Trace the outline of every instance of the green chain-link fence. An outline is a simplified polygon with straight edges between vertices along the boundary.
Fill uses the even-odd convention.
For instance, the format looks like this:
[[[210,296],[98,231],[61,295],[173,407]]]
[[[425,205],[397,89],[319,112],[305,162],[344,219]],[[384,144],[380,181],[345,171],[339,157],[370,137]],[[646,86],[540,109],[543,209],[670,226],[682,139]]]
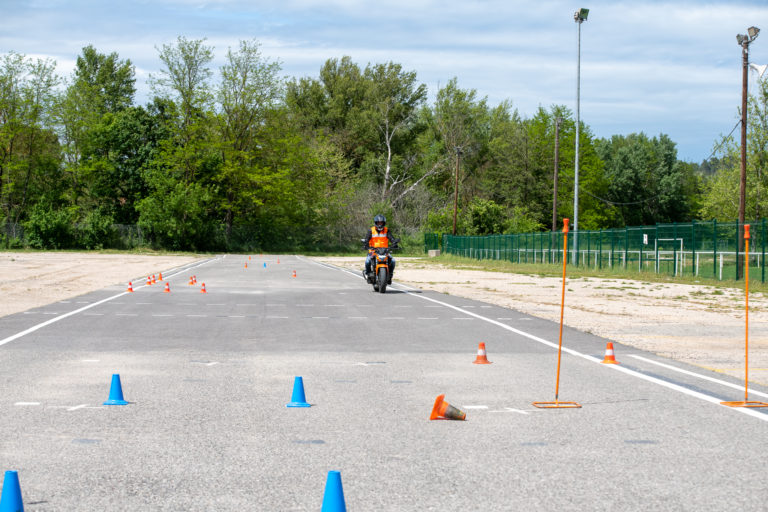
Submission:
[[[596,231],[579,231],[576,261],[579,266],[597,268],[622,268],[680,276],[686,275],[725,280],[737,279],[737,266],[743,266],[744,248],[738,249],[739,226],[737,222],[720,223],[711,221],[680,224],[663,224]],[[562,263],[563,232],[532,233],[480,236],[457,236],[426,233],[424,239],[425,250],[440,249],[443,253],[478,259],[504,260],[516,263]],[[765,282],[766,219],[750,222],[751,237],[749,244],[750,279]],[[568,238],[569,263],[574,263],[575,232],[570,232]]]

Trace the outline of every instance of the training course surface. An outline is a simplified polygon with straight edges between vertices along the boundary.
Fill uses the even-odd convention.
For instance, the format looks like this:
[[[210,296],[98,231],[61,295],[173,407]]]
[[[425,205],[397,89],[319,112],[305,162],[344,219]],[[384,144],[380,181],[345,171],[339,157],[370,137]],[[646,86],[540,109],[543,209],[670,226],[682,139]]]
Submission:
[[[559,399],[582,403],[583,409],[536,410],[530,402],[554,400],[557,324],[479,302],[393,285],[386,294],[373,293],[358,275],[296,257],[253,257],[246,270],[242,255],[215,258],[166,277],[172,293],[163,293],[164,283],[136,286],[132,295],[114,287],[0,319],[1,470],[17,469],[27,510],[319,510],[328,470],[340,470],[348,510],[656,510],[762,510],[768,494],[763,479],[768,413],[725,408],[716,401],[743,399],[738,381],[615,344],[618,366],[602,364],[606,340],[566,328]],[[466,422],[427,420],[436,396],[444,392],[447,401],[467,413]],[[105,406],[112,374],[120,374],[127,406]],[[295,376],[302,376],[309,408],[288,408]],[[490,365],[473,365],[479,342],[485,342]],[[750,386],[751,399],[766,400],[765,388]],[[197,274],[198,285],[187,285],[190,274]]]

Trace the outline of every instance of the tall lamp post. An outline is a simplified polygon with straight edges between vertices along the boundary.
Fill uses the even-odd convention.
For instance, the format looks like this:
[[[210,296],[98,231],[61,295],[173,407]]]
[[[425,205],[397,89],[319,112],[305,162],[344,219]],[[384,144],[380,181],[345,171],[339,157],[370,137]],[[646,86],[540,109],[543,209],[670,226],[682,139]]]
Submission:
[[[578,265],[578,207],[579,179],[579,159],[580,125],[580,54],[581,24],[586,21],[590,10],[585,8],[581,8],[574,13],[574,19],[578,26],[577,63],[576,111],[575,158],[574,206],[573,243],[573,263]]]
[[[742,231],[745,220],[746,169],[747,153],[746,155],[747,139],[747,112],[749,53],[749,44],[756,39],[760,31],[759,28],[753,26],[748,28],[747,35],[737,34],[737,42],[742,48],[742,85],[741,126],[741,149],[740,188],[738,220],[739,225],[738,232],[737,271],[737,279],[741,279],[742,275],[741,253],[743,252],[744,243]]]

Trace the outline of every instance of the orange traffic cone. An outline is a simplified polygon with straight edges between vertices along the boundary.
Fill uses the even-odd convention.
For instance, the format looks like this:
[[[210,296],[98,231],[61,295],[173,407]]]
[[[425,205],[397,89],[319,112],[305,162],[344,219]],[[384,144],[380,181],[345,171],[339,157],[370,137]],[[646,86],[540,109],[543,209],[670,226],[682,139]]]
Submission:
[[[466,416],[466,413],[451,405],[444,400],[445,395],[441,394],[436,399],[429,419],[432,420],[440,419],[461,420],[465,420]]]
[[[204,281],[202,284],[201,291],[201,293],[207,293]]]
[[[134,291],[132,287],[132,282],[129,281],[128,285],[127,292],[129,292],[133,293]]]
[[[169,283],[167,281],[165,285],[164,293],[170,293]]]
[[[604,359],[601,363],[608,364],[621,364],[616,361],[614,354],[614,350],[612,342],[607,342],[606,350]]]
[[[148,276],[147,279],[147,285],[150,286],[152,285],[152,281],[150,276]]]
[[[249,254],[248,258],[249,262],[251,260],[251,256]]]
[[[277,260],[277,264],[280,264],[280,260],[278,256]]]
[[[247,262],[244,264],[244,268],[246,269],[248,268],[248,264]]]
[[[476,359],[472,364],[492,364],[487,358],[486,354],[486,350],[485,343],[480,342],[478,348]]]
[[[190,276],[188,285],[193,285],[194,283],[193,276]]]
[[[295,278],[297,277],[296,271],[294,270],[292,274],[292,277]]]
[[[192,276],[193,282],[195,285],[197,282],[196,275],[194,275]]]
[[[162,273],[160,272],[158,276],[158,280],[161,281],[163,281]]]
[[[155,284],[156,282],[156,277],[153,273],[152,278],[152,284]]]

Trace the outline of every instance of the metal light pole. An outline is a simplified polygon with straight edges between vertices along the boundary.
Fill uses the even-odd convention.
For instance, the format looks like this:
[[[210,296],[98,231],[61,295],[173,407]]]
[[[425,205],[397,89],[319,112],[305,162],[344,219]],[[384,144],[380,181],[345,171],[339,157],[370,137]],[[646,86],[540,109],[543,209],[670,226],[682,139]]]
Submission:
[[[747,106],[748,90],[749,44],[756,39],[760,30],[755,26],[747,28],[747,35],[737,34],[737,42],[742,48],[742,85],[741,126],[741,150],[740,189],[738,219],[739,228],[738,229],[737,272],[737,279],[741,279],[743,271],[741,261],[741,255],[744,245],[742,229],[745,221],[746,170],[747,156],[746,152],[747,142]]]
[[[579,178],[579,153],[580,131],[580,44],[581,24],[587,20],[589,9],[581,8],[574,13],[574,19],[578,26],[577,63],[576,111],[575,138],[575,170],[574,193],[574,213],[573,236],[573,263],[578,265],[578,206]]]
[[[453,227],[452,234],[455,236],[457,232],[457,209],[458,187],[459,163],[461,152],[461,148],[456,147],[456,159],[455,182],[454,200],[453,221]]]

